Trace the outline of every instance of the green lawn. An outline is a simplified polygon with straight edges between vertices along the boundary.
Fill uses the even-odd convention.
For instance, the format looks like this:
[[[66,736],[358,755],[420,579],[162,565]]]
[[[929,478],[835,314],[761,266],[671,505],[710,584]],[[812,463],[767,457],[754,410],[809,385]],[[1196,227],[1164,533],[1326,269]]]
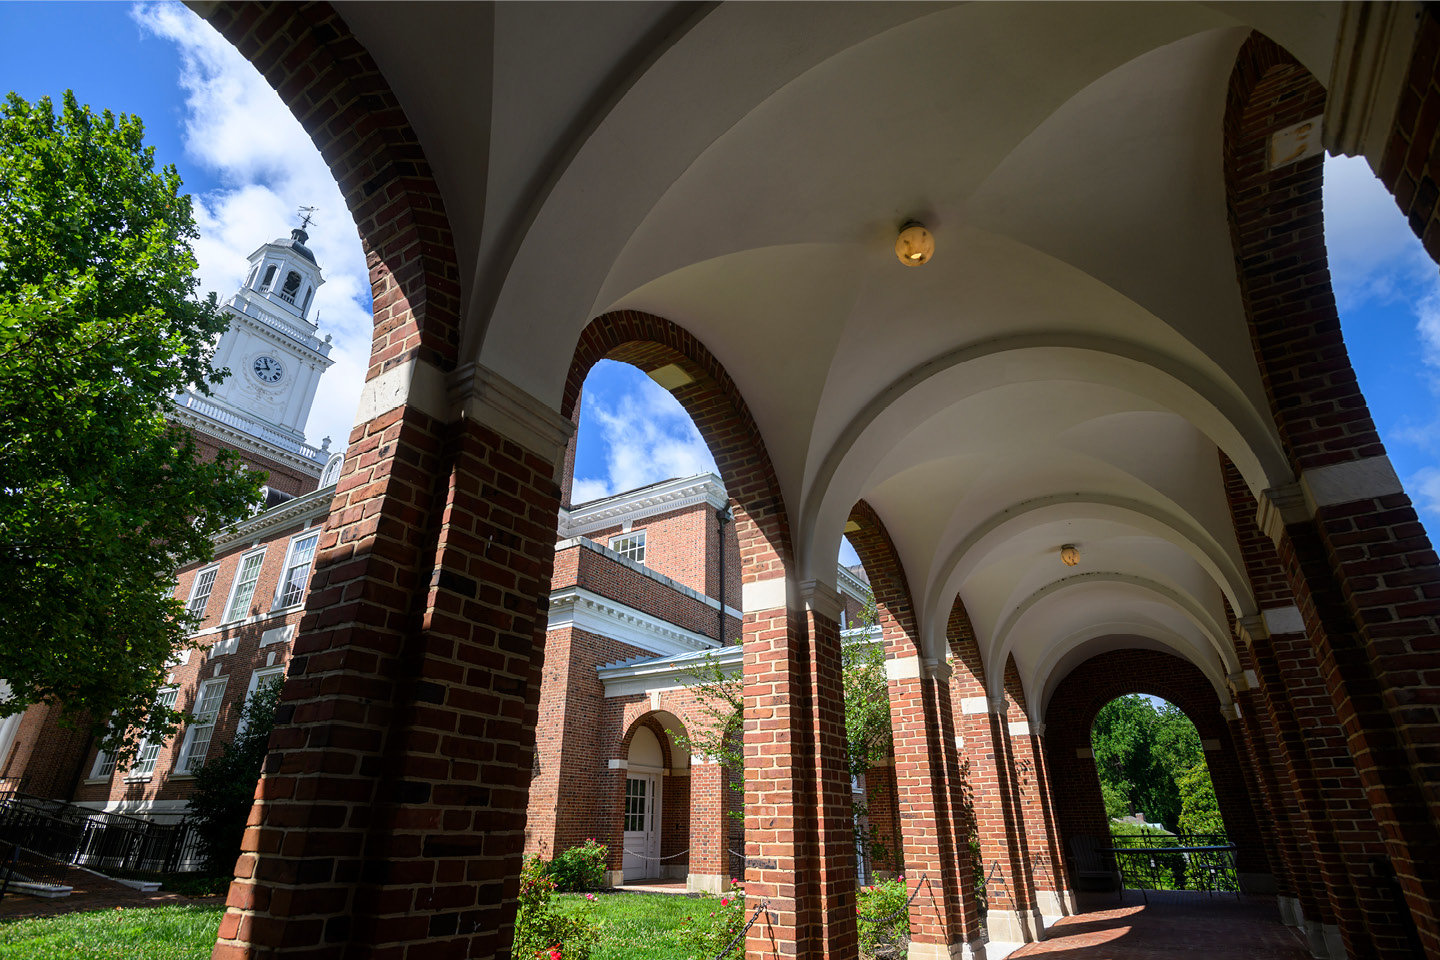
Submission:
[[[224,907],[222,903],[118,909],[69,914],[51,918],[0,920],[0,960],[209,960]]]
[[[224,906],[220,903],[75,913],[51,918],[0,921],[0,960],[208,960]],[[601,941],[591,960],[675,960],[686,955],[672,933],[686,917],[703,908],[708,911],[713,900],[661,895],[598,893],[593,916],[604,923]],[[554,899],[559,910],[568,913],[584,909],[585,895],[561,895]]]
[[[692,898],[660,894],[618,893],[597,893],[593,917],[604,923],[600,941],[590,960],[676,960],[687,955],[675,934],[685,917],[693,915],[703,907],[708,913],[715,901],[710,898]],[[560,913],[571,913],[584,909],[585,898],[583,894],[556,895],[553,901]]]

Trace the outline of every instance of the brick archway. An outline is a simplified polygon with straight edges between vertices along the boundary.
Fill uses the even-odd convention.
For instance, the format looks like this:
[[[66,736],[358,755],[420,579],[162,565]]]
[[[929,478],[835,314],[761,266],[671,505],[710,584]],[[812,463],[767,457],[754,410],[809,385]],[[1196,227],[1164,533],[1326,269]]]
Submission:
[[[1275,545],[1293,600],[1264,610],[1268,622],[1293,624],[1317,663],[1390,858],[1425,951],[1440,952],[1440,876],[1431,868],[1440,858],[1440,773],[1425,757],[1440,736],[1440,714],[1426,704],[1431,693],[1416,663],[1433,661],[1433,639],[1440,631],[1440,563],[1387,457],[1346,353],[1329,275],[1321,198],[1323,155],[1293,161],[1271,152],[1272,136],[1304,123],[1319,124],[1326,104],[1326,89],[1286,52],[1264,37],[1253,33],[1240,50],[1231,79],[1224,122],[1224,159],[1229,215],[1240,289],[1265,390],[1297,482],[1262,493],[1258,524]],[[1411,126],[1386,154],[1387,183],[1434,255],[1436,248],[1430,220],[1436,188],[1420,189],[1434,162],[1432,117],[1428,135],[1402,109],[1396,123]],[[1421,42],[1408,96],[1413,104],[1416,84],[1430,97],[1436,73],[1433,14],[1426,13]],[[1402,170],[1392,159],[1397,151],[1407,156]]]
[[[1239,847],[1238,866],[1242,873],[1267,874],[1271,857],[1269,842],[1262,834],[1233,737],[1212,684],[1198,668],[1181,658],[1151,650],[1127,649],[1100,654],[1081,663],[1058,684],[1046,709],[1046,746],[1060,836],[1068,853],[1070,838],[1079,835],[1108,838],[1109,826],[1091,749],[1091,731],[1096,716],[1105,705],[1121,696],[1138,693],[1162,698],[1179,708],[1195,725],[1200,738],[1212,744],[1205,757],[1229,838]]]

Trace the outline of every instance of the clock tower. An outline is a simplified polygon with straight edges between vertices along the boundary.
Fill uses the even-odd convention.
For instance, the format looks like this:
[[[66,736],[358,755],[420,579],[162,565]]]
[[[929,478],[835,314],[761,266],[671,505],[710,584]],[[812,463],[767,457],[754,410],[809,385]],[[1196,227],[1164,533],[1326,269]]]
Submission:
[[[192,390],[178,397],[175,419],[219,446],[235,450],[258,467],[272,473],[271,485],[294,495],[314,488],[329,458],[329,437],[318,448],[306,443],[303,428],[317,392],[320,377],[332,363],[330,336],[321,339],[312,312],[315,292],[325,280],[306,242],[309,238],[303,227],[292,230],[289,238],[266,243],[249,256],[250,267],[243,287],[222,306],[231,323],[220,339],[212,363],[216,369],[228,368],[231,374],[206,397]]]

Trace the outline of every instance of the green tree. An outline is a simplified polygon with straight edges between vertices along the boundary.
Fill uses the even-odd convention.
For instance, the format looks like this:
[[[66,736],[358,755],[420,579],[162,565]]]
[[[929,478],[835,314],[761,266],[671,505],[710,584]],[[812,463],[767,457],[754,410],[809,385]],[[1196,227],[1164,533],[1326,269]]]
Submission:
[[[278,678],[272,678],[259,686],[242,705],[237,734],[233,740],[222,745],[221,752],[196,771],[193,791],[189,803],[191,820],[200,840],[200,848],[208,869],[217,873],[231,871],[238,855],[274,724],[282,683]]]
[[[32,105],[12,92],[0,108],[0,584],[0,674],[11,692],[0,700],[0,717],[36,702],[61,703],[72,722],[84,722],[119,754],[129,753],[140,736],[165,737],[180,718],[175,711],[153,709],[156,690],[192,625],[172,595],[177,568],[210,557],[212,535],[255,504],[259,480],[230,458],[201,462],[188,434],[167,424],[166,415],[178,391],[218,380],[208,367],[215,339],[226,325],[213,297],[197,300],[191,205],[172,166],[157,172],[138,117],[91,112],[67,92],[58,117],[48,97]]]

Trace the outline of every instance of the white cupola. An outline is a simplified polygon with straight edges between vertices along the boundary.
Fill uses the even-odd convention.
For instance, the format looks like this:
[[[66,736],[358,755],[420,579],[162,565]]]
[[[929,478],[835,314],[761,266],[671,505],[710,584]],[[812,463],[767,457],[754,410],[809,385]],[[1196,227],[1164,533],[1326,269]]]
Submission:
[[[245,282],[223,307],[231,322],[221,336],[212,363],[216,369],[228,369],[230,374],[205,397],[191,391],[177,399],[181,407],[225,424],[231,432],[239,431],[270,452],[272,459],[283,450],[287,461],[304,460],[318,476],[329,456],[328,443],[316,449],[305,442],[304,429],[323,373],[332,364],[330,336],[320,337],[313,317],[315,293],[324,280],[313,253],[305,244],[308,237],[303,225],[291,231],[290,237],[267,242],[250,255]]]

